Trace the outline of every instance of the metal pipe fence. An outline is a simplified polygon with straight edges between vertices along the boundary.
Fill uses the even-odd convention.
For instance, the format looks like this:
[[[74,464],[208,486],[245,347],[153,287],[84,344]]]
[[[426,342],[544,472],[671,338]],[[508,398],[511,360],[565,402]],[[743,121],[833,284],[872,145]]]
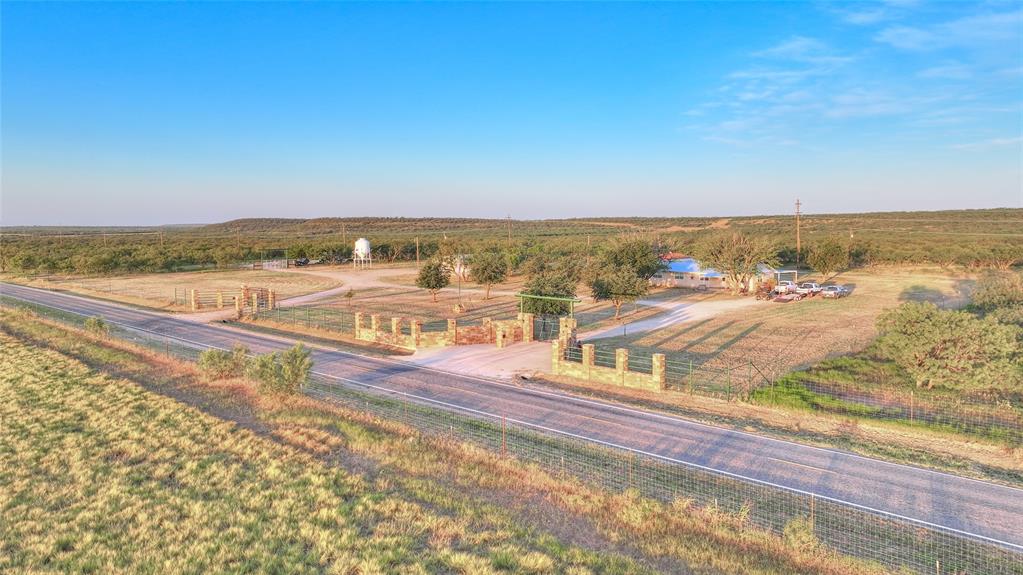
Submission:
[[[403,423],[430,438],[470,443],[494,454],[510,457],[556,476],[571,477],[597,487],[614,491],[631,489],[644,496],[674,505],[683,510],[691,506],[725,513],[734,519],[735,529],[759,528],[780,535],[798,521],[810,526],[817,541],[839,552],[895,570],[942,575],[1023,575],[1023,546],[1017,545],[876,510],[843,501],[585,437],[549,427],[448,404],[424,397],[314,371],[305,389],[307,394],[382,418]],[[187,361],[195,361],[201,351],[211,346],[111,322],[111,336]],[[80,314],[0,296],[1,305],[28,308],[43,316],[73,326],[82,326],[87,318]]]

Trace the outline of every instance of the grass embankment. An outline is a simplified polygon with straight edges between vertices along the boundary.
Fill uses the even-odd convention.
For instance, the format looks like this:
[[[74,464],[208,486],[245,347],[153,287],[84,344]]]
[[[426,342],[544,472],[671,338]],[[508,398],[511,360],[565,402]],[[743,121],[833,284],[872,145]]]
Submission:
[[[741,518],[683,504],[661,505],[630,494],[608,494],[460,444],[431,440],[403,427],[308,398],[272,399],[257,396],[245,381],[204,383],[192,368],[118,343],[100,341],[21,313],[0,312],[4,353],[0,360],[0,448],[1,570],[137,572],[254,570],[286,572],[639,573],[651,568],[682,573],[858,573],[878,571],[820,549],[797,548],[779,538],[749,527]]]
[[[730,401],[679,392],[659,393],[621,388],[611,389],[604,385],[562,377],[546,376],[540,384],[584,396],[625,403],[713,424],[822,447],[840,449],[894,462],[927,467],[979,479],[996,481],[1018,486],[1023,484],[1023,446],[992,434],[966,434],[948,425],[877,418],[863,411],[870,408],[812,393],[802,388],[787,393],[785,386],[780,386],[773,397],[754,396],[754,402]]]

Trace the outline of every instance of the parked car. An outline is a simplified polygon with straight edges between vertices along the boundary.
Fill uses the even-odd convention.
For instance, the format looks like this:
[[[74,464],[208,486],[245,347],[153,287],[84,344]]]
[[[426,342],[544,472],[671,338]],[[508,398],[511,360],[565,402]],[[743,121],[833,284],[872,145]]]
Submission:
[[[797,284],[792,281],[784,280],[778,282],[773,291],[778,294],[785,294],[792,293],[796,292]]]
[[[310,262],[308,258],[298,258],[294,260],[294,265],[297,267],[305,266],[309,264]]]
[[[822,296],[825,298],[839,298],[847,296],[850,293],[848,289],[842,286],[834,285],[830,285],[822,288]]]
[[[805,282],[796,287],[796,293],[803,295],[808,295],[812,296],[817,294],[822,291],[822,287],[818,284],[814,282]]]

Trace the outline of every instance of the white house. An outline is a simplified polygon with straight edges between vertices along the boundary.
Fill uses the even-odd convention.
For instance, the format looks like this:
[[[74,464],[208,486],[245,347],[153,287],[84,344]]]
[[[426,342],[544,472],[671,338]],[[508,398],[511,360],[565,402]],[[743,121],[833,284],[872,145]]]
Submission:
[[[665,260],[666,267],[652,277],[650,281],[652,285],[663,287],[702,289],[723,289],[728,287],[725,283],[723,274],[711,268],[703,268],[695,258],[689,257],[672,257]],[[776,270],[765,264],[759,264],[758,269],[758,274],[750,280],[749,291],[755,291],[757,284],[766,281],[774,279]]]

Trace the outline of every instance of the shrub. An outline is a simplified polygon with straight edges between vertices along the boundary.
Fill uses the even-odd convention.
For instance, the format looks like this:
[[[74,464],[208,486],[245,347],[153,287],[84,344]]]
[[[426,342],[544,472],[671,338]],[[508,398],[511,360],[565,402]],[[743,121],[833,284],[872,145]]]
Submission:
[[[301,390],[305,383],[312,368],[312,362],[309,351],[300,344],[296,345],[285,352],[274,352],[257,356],[248,364],[247,375],[259,383],[259,391],[263,393],[278,394],[294,394]]]
[[[198,368],[209,381],[239,377],[245,373],[249,351],[244,345],[236,344],[231,351],[212,349],[201,352],[198,359]]]
[[[980,314],[994,318],[1003,323],[1012,323],[1023,325],[1023,274],[1009,272],[985,274],[978,282],[972,300],[971,309]]]
[[[893,361],[913,377],[918,387],[933,388],[936,384],[954,388],[985,388],[1011,386],[1018,382],[1018,370],[1014,365],[1020,356],[1019,327],[999,323],[993,318],[981,319],[967,312],[944,310],[929,302],[909,302],[878,317],[878,327],[881,334],[874,347],[880,355]]]
[[[783,539],[789,547],[804,553],[811,552],[817,549],[820,544],[818,539],[815,534],[813,522],[807,517],[798,517],[787,522],[783,530]]]
[[[108,335],[110,330],[108,323],[101,317],[95,316],[97,317],[90,317],[84,321],[84,326],[85,330],[92,334],[100,337],[104,337]]]

